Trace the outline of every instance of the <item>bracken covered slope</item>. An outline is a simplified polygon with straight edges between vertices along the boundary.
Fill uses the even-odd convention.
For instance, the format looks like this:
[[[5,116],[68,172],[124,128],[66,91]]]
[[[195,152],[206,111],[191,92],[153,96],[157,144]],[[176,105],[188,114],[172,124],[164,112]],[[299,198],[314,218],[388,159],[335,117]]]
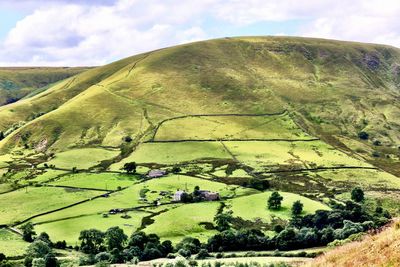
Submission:
[[[341,266],[345,267],[362,266],[387,267],[400,265],[400,253],[399,249],[400,243],[400,235],[399,224],[398,222],[383,230],[382,232],[374,235],[368,235],[362,240],[357,242],[353,242],[335,249],[323,255],[306,265],[309,267],[326,267]]]
[[[389,165],[392,173],[400,172],[398,164],[398,147],[400,143],[400,49],[387,46],[316,39],[280,37],[242,37],[218,39],[188,44],[146,53],[87,71],[57,84],[47,90],[32,97],[0,108],[0,130],[8,134],[0,144],[3,151],[13,149],[17,146],[26,146],[42,150],[53,151],[67,150],[73,147],[100,145],[117,147],[123,143],[123,137],[130,136],[137,142],[148,140],[163,120],[174,117],[191,114],[252,114],[277,113],[287,110],[296,122],[309,133],[343,149],[358,153],[366,159],[384,168]],[[369,133],[369,141],[360,141],[356,135],[362,131]],[[372,141],[379,141],[381,146],[374,146]]]

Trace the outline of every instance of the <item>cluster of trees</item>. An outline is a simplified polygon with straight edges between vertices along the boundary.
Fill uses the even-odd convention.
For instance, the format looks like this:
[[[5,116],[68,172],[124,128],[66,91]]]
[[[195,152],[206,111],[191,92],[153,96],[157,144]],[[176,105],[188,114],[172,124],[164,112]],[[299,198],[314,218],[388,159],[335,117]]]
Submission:
[[[302,206],[301,202],[294,202],[292,209],[292,218],[286,227],[275,227],[277,234],[273,237],[264,236],[264,233],[258,230],[235,230],[229,227],[230,218],[228,213],[221,213],[223,220],[222,227],[217,228],[222,231],[209,239],[207,243],[207,249],[214,252],[223,251],[258,250],[272,250],[277,249],[282,250],[299,249],[317,246],[323,246],[335,240],[347,239],[350,235],[362,232],[379,227],[387,223],[390,217],[388,213],[379,208],[372,215],[363,209],[361,205],[352,201],[347,201],[345,205],[337,204],[333,210],[319,210],[312,214],[300,216]]]
[[[175,257],[174,252],[187,258],[196,253],[196,259],[203,259],[209,256],[209,252],[238,251],[249,250],[253,251],[262,250],[285,250],[302,249],[317,246],[324,246],[334,241],[346,239],[355,234],[379,227],[388,222],[390,215],[379,206],[374,212],[368,212],[359,202],[364,202],[364,192],[359,188],[354,188],[351,193],[352,200],[347,201],[343,204],[334,202],[331,203],[332,210],[319,210],[314,213],[302,216],[303,204],[299,201],[294,202],[291,209],[292,217],[287,225],[275,225],[276,235],[272,237],[266,236],[262,231],[255,229],[234,229],[232,226],[234,219],[231,211],[220,211],[214,218],[214,222],[219,233],[208,239],[207,243],[201,243],[198,239],[190,237],[185,238],[174,248],[170,240],[161,242],[159,237],[155,234],[147,234],[143,232],[135,232],[129,238],[120,227],[111,227],[105,232],[95,229],[81,231],[79,238],[80,246],[75,248],[89,255],[81,260],[81,265],[89,265],[97,263],[115,263],[134,262],[165,257]],[[33,225],[28,223],[22,227],[24,241],[32,242],[27,251],[27,256],[25,260],[25,266],[29,267],[36,266],[57,267],[59,263],[53,253],[52,248],[66,248],[65,242],[51,243],[49,236],[45,232],[36,237]],[[283,198],[278,192],[273,192],[267,202],[268,209],[280,209]],[[193,194],[200,189],[196,187]]]
[[[268,209],[273,210],[278,210],[280,209],[282,204],[283,198],[278,192],[273,192],[267,201],[267,205]],[[298,216],[302,213],[303,209],[303,205],[300,200],[298,200],[293,203],[291,208],[291,212],[293,216]]]
[[[171,241],[166,241],[160,242],[160,238],[155,234],[151,234],[147,235],[143,232],[139,232],[133,233],[129,238],[120,227],[111,227],[105,233],[96,229],[92,229],[81,231],[79,239],[81,241],[80,250],[88,255],[88,257],[83,259],[82,260],[81,264],[88,265],[100,262],[115,263],[122,263],[131,261],[148,260],[164,257],[173,251],[173,247]]]
[[[65,241],[61,242],[57,242],[56,244],[52,243],[47,233],[42,233],[33,239],[32,243],[28,247],[26,252],[26,256],[23,264],[27,267],[43,266],[44,267],[56,267],[60,266],[59,262],[54,253],[52,248],[65,248],[66,245]]]

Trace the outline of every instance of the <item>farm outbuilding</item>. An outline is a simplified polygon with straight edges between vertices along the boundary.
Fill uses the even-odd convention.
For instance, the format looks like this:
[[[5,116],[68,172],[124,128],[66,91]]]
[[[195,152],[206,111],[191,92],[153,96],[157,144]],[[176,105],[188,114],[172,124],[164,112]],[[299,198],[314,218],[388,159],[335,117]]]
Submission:
[[[156,178],[161,177],[165,175],[166,175],[166,171],[164,170],[156,169],[152,169],[154,170],[150,170],[147,175],[148,178]]]

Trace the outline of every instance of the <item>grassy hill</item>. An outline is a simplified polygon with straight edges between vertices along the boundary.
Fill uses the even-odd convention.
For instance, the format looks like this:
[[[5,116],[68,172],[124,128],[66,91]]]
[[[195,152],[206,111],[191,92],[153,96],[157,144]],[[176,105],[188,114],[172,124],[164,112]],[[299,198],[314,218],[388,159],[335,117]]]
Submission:
[[[178,116],[197,114],[235,113],[246,114],[278,113],[287,110],[290,116],[309,133],[322,138],[330,143],[355,150],[368,160],[375,161],[383,166],[389,164],[387,159],[376,159],[372,154],[395,159],[398,157],[399,131],[399,116],[398,96],[400,51],[396,48],[378,45],[353,43],[314,39],[275,37],[247,37],[219,39],[177,46],[140,55],[88,71],[59,83],[48,90],[24,101],[0,109],[1,130],[10,134],[2,143],[3,151],[26,144],[30,147],[56,151],[91,145],[120,146],[123,137],[130,136],[142,141],[147,140],[163,120]],[[357,134],[362,131],[369,133],[370,142],[359,141]],[[232,123],[248,125],[255,122],[237,122],[232,116]],[[371,144],[376,140],[384,146],[376,147]],[[399,171],[397,166],[391,171]]]
[[[18,67],[10,68],[2,67],[0,70],[0,105],[10,104],[19,100],[25,97],[30,97],[43,91],[50,87],[57,82],[75,75],[89,69],[85,67],[74,67],[76,68],[60,67]]]
[[[349,191],[356,186],[364,189],[366,197],[362,207],[372,213],[379,206],[395,215],[400,213],[397,204],[400,187],[400,118],[400,50],[394,47],[316,39],[285,37],[242,37],[211,40],[177,46],[141,54],[83,72],[54,84],[46,90],[14,103],[0,107],[0,129],[6,136],[0,143],[0,197],[8,206],[0,210],[1,224],[17,226],[29,221],[35,224],[35,230],[47,232],[54,241],[66,240],[69,245],[77,245],[80,231],[94,227],[104,230],[117,224],[128,233],[139,230],[159,235],[162,240],[169,239],[176,243],[188,235],[204,241],[216,233],[213,217],[225,211],[233,214],[232,228],[257,230],[269,236],[276,236],[275,225],[286,226],[291,216],[291,205],[299,199],[304,205],[303,216],[319,210],[331,211],[335,203],[345,203],[350,197]],[[172,195],[179,189],[192,190],[196,185],[203,189],[218,192],[222,198],[217,202],[177,203],[172,201]],[[281,210],[269,210],[265,203],[273,190],[281,193],[284,198]],[[151,179],[145,175],[152,169],[162,169],[169,173],[164,177]],[[127,162],[136,162],[137,174],[126,174],[122,168]],[[113,209],[124,209],[124,216],[108,212]]]

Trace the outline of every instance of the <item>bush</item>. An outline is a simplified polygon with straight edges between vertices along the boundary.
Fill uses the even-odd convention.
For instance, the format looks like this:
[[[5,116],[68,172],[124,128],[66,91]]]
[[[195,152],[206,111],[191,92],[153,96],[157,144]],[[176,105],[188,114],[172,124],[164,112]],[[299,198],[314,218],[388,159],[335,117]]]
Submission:
[[[358,133],[358,137],[363,140],[367,140],[369,138],[369,134],[367,133],[368,132],[362,131]]]
[[[187,258],[191,256],[192,255],[190,251],[191,250],[185,249],[180,249],[178,250],[178,254],[179,254],[183,257]]]
[[[45,262],[44,258],[34,258],[32,262],[32,267],[45,267]]]
[[[101,252],[97,254],[96,253],[95,260],[96,262],[107,261],[105,262],[110,262],[111,258],[111,254],[107,252]]]
[[[354,201],[358,202],[362,202],[364,199],[364,193],[362,189],[358,187],[355,187],[351,192],[351,199]]]
[[[175,259],[176,257],[177,256],[173,253],[168,253],[167,256],[168,259]]]
[[[199,253],[196,255],[196,259],[204,259],[210,256],[207,250],[205,249],[200,249]]]

